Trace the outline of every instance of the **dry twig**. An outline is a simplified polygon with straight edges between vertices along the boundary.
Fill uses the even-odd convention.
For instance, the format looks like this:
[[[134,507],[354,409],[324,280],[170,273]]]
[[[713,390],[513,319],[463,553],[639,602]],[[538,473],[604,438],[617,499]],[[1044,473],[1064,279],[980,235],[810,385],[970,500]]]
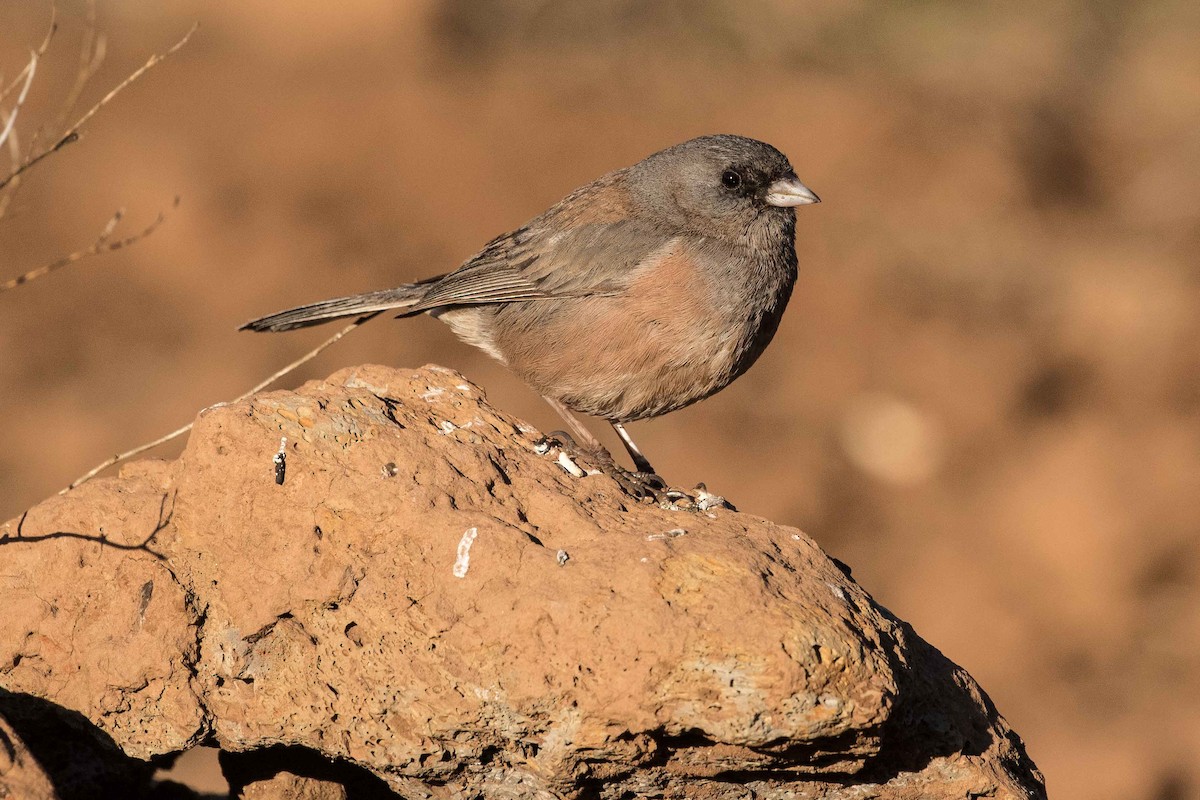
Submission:
[[[57,18],[57,3],[51,3],[51,18],[47,32],[34,54],[38,60],[46,53],[53,38],[58,29]],[[7,189],[0,197],[0,220],[4,217],[14,199],[21,184],[20,177],[12,179]],[[18,143],[17,131],[14,126],[8,139],[10,163],[14,168],[22,162],[21,148]],[[0,93],[0,102],[10,94],[26,71],[24,69],[11,84]],[[95,3],[90,0],[88,17],[90,29],[94,29],[95,21]],[[30,145],[31,150],[35,146],[44,128],[40,125],[31,138]],[[71,109],[72,105],[64,105],[56,125],[61,125],[64,119]],[[92,35],[90,31],[85,37],[85,47],[90,48]],[[11,119],[15,123],[15,113]]]
[[[161,61],[169,57],[183,47],[198,28],[196,23],[184,36],[180,41],[164,52],[151,56],[147,62],[128,76],[78,119],[56,142],[37,153],[28,157],[6,177],[0,180],[0,190],[26,171],[47,157],[65,146],[78,140],[81,135],[81,128],[98,112],[122,91]]]
[[[106,55],[107,41],[103,34],[97,33],[96,22],[96,5],[94,0],[89,0],[87,7],[87,24],[80,47],[79,64],[74,84],[63,102],[59,116],[54,125],[55,130],[64,123],[69,113],[74,109],[83,90],[90,79],[99,68]],[[37,134],[33,139],[36,143]]]
[[[276,372],[230,402],[234,403],[239,402],[264,389],[271,384],[314,358],[356,328],[383,312],[374,312],[357,319],[304,355]],[[194,422],[188,424],[155,440],[109,458],[86,473],[58,493],[64,494],[91,479],[101,471],[183,435],[192,429]]]
[[[57,30],[57,6],[52,4],[51,9],[51,20],[46,34],[43,40],[37,49],[33,53],[35,60],[38,59],[45,54],[53,37]],[[22,80],[25,79],[26,72],[31,68],[27,65],[13,80],[7,87],[0,91],[0,101],[5,100]]]
[[[7,140],[13,129],[20,110],[26,99],[35,74],[38,61],[38,56],[36,52],[31,52],[31,59],[23,72],[26,76],[25,82],[17,98],[12,111],[7,116],[3,130],[0,130],[0,146]]]
[[[152,233],[166,220],[166,213],[161,211],[153,222],[141,231],[119,240],[110,241],[110,237],[126,211],[120,208],[110,219],[93,244],[84,250],[77,251],[48,264],[41,266],[0,284],[0,293],[10,290],[88,257],[121,249],[143,239]],[[179,206],[180,198],[176,196],[173,207]]]

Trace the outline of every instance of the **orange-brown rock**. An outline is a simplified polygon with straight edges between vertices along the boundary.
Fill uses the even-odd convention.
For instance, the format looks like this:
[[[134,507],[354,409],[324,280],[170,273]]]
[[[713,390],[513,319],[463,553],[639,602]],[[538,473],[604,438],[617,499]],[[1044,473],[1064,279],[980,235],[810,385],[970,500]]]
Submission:
[[[310,789],[330,780],[372,780],[403,797],[743,797],[748,787],[759,797],[1037,797],[1045,791],[1021,744],[973,680],[883,609],[804,534],[728,508],[671,508],[636,502],[605,474],[576,475],[557,450],[538,447],[539,433],[487,405],[478,389],[440,367],[411,371],[363,367],[341,371],[326,381],[202,411],[183,454],[175,463],[143,462],[45,503],[0,529],[0,571],[7,613],[0,617],[0,686],[80,712],[128,754],[143,759],[213,741],[243,764],[267,752]],[[331,759],[342,773],[307,774],[304,769]]]
[[[42,768],[20,737],[4,718],[0,716],[0,798],[14,798],[20,800],[58,800],[59,795],[55,792],[49,777]]]

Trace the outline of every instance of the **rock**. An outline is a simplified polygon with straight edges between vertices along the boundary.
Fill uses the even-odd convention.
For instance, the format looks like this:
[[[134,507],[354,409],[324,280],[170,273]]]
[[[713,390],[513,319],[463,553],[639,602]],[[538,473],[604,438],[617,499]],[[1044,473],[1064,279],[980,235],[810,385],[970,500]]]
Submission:
[[[346,788],[339,783],[301,776],[285,771],[280,771],[265,779],[243,785],[237,796],[247,800],[347,800],[348,794]]]
[[[155,763],[130,757],[120,749],[110,736],[78,712],[29,694],[16,694],[0,689],[0,798],[19,800],[94,800],[98,798],[121,798],[125,800],[196,800],[197,795],[186,787],[171,782],[154,780]],[[6,763],[14,766],[6,771]]]
[[[188,748],[203,735],[207,722],[191,684],[190,666],[196,659],[198,615],[185,590],[174,577],[165,556],[142,544],[154,535],[164,517],[165,471],[155,476],[148,470],[121,480],[86,484],[68,495],[49,499],[0,531],[0,580],[6,611],[0,618],[0,684],[8,691],[32,694],[81,713],[112,738],[126,754],[140,759]]]
[[[14,798],[18,800],[59,800],[59,796],[54,790],[50,779],[20,737],[4,718],[0,716],[0,798]]]
[[[476,387],[441,367],[407,371],[368,366],[339,372],[328,380],[202,411],[182,457],[170,464],[145,461],[41,505],[0,530],[5,592],[20,612],[0,619],[0,685],[79,711],[137,759],[180,751],[208,738],[250,773],[257,757],[339,765],[332,775],[286,765],[242,783],[245,796],[321,796],[352,779],[375,781],[402,797],[746,797],[882,797],[1044,797],[1043,781],[1016,737],[973,680],[883,609],[803,533],[724,508],[679,510],[636,502],[605,474],[574,475],[528,426],[489,407]]]
[[[269,779],[248,784],[239,795],[246,800],[346,800],[347,796],[346,790],[338,784],[300,776],[285,771],[277,773]]]

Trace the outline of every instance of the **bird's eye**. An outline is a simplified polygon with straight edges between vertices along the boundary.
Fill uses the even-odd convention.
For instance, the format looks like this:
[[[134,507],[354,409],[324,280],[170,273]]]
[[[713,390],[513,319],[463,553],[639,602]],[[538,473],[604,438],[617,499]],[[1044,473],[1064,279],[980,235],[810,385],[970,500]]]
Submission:
[[[730,189],[736,189],[741,185],[742,179],[739,173],[733,170],[726,170],[723,174],[721,179],[724,186]]]

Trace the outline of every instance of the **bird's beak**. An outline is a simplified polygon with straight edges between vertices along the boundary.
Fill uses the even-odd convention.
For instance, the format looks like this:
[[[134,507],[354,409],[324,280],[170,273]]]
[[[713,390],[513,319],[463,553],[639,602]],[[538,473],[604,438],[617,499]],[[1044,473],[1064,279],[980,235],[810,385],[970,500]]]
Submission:
[[[778,180],[769,185],[765,197],[765,202],[769,205],[777,207],[793,207],[808,204],[821,203],[820,199],[816,194],[793,177]]]

